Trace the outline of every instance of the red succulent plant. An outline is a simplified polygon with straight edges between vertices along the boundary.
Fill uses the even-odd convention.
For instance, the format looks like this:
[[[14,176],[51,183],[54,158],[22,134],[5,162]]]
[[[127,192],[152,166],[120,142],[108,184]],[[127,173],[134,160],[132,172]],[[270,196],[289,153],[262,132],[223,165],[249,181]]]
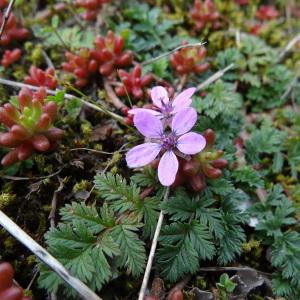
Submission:
[[[0,0],[0,7],[1,9],[5,8],[8,4],[7,0]]]
[[[9,45],[9,44],[15,40],[17,40],[17,41],[26,39],[29,35],[29,31],[26,29],[18,26],[14,14],[10,14],[9,18],[5,27],[5,29],[2,36],[0,41],[0,45],[5,46]],[[2,24],[4,16],[4,12],[2,15],[0,12],[0,24]]]
[[[31,92],[28,88],[23,88],[20,92],[17,98],[18,102],[16,105],[9,103],[4,104],[0,109],[0,121],[8,130],[0,133],[0,146],[12,149],[3,157],[1,164],[7,166],[19,161],[28,159],[34,152],[45,152],[55,148],[57,142],[63,138],[63,130],[62,130],[52,126],[56,116],[58,107],[56,103],[52,101],[46,101],[46,92],[44,88],[40,88],[37,92]]]
[[[99,64],[99,73],[104,76],[109,76],[118,68],[122,68],[128,66],[132,63],[133,57],[133,53],[130,51],[123,51],[124,45],[124,41],[122,37],[116,35],[111,31],[109,31],[106,37],[98,36],[95,41],[95,49],[91,49],[91,58],[95,59]]]
[[[182,75],[182,74],[197,73],[197,74],[205,72],[209,67],[209,63],[202,61],[205,59],[206,53],[206,48],[204,47],[198,48],[200,47],[189,47],[187,48],[183,48],[176,52],[170,57],[171,65],[175,68],[176,72]],[[184,45],[188,44],[187,42],[183,42]]]
[[[99,66],[98,62],[94,59],[92,59],[90,53],[89,49],[81,49],[79,53],[80,54],[74,54],[70,52],[65,52],[65,57],[67,58],[67,62],[62,63],[62,69],[68,72],[73,73],[76,78],[76,83],[75,81],[76,86],[81,87],[83,87],[87,85],[89,80],[89,77],[93,74],[97,72]]]
[[[45,71],[34,66],[31,66],[30,70],[29,71],[29,75],[25,77],[25,83],[28,84],[41,87],[46,87],[53,90],[56,89],[57,85],[57,81],[55,77],[55,72],[54,68],[49,68],[45,70]]]
[[[21,54],[22,54],[21,50],[18,48],[17,48],[13,50],[5,50],[5,51],[1,60],[1,64],[4,68],[8,68],[9,66],[13,64],[21,58]]]
[[[207,26],[210,26],[213,30],[217,29],[221,26],[220,19],[220,15],[215,6],[212,0],[205,0],[203,1],[199,0],[195,0],[194,5],[190,13],[192,19],[195,25],[196,29],[197,30],[201,30]]]
[[[278,11],[274,6],[268,5],[264,5],[260,6],[256,13],[256,18],[262,21],[270,20],[275,19],[279,16],[279,12]]]
[[[111,1],[109,0],[77,0],[76,3],[77,6],[81,7],[86,9],[86,11],[83,15],[83,18],[86,20],[94,20],[96,17],[100,9],[102,8],[103,4],[109,3]]]
[[[150,74],[143,76],[142,75],[142,68],[139,66],[135,66],[131,73],[129,73],[123,70],[119,70],[118,73],[120,78],[122,82],[122,85],[116,88],[116,93],[119,97],[126,96],[126,94],[132,95],[134,99],[139,100],[143,98],[145,94],[144,88],[149,85],[152,81],[154,77]]]
[[[14,270],[12,266],[8,263],[4,262],[5,263],[0,263],[0,299],[3,300],[31,300],[31,297],[25,296],[24,295],[23,289],[20,287],[15,285],[13,281],[14,275]]]
[[[235,0],[236,3],[240,5],[248,5],[249,4],[249,0]]]

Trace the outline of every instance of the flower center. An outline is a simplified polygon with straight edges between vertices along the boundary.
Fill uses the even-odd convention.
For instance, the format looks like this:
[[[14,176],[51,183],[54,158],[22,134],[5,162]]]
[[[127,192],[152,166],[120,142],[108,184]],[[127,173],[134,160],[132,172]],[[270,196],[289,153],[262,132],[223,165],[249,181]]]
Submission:
[[[177,141],[176,135],[175,135],[172,133],[169,134],[164,136],[163,136],[161,141],[162,147],[163,148],[166,150],[171,150],[176,147]]]

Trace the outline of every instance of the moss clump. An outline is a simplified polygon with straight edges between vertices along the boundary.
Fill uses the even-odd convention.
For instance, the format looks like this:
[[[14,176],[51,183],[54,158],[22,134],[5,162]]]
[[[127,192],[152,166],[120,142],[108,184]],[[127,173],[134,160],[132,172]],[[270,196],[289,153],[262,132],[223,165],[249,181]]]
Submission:
[[[3,243],[5,248],[7,251],[11,251],[15,249],[15,246],[16,242],[14,238],[10,236],[6,238]]]
[[[205,277],[199,276],[197,276],[194,283],[194,286],[202,290],[203,290],[207,289],[208,285],[207,281],[203,278]]]
[[[91,123],[86,121],[87,122],[85,122],[82,124],[81,124],[80,128],[85,138],[86,137],[88,138],[91,134],[92,130],[92,126]]]
[[[14,201],[15,201],[16,197],[16,196],[17,195],[6,192],[3,192],[2,194],[1,192],[0,199],[0,210],[2,210],[7,207]]]
[[[29,53],[28,59],[33,65],[38,66],[42,65],[44,61],[43,51],[43,47],[42,44],[38,44],[35,46],[34,46],[31,44],[30,46],[28,42],[28,45],[26,49]]]
[[[36,259],[34,255],[31,255],[27,257],[26,260],[28,265],[34,265],[36,263]]]
[[[81,191],[85,191],[90,189],[91,187],[91,185],[89,181],[87,180],[81,180],[80,182],[76,183],[73,187],[73,189],[72,189],[74,193]]]

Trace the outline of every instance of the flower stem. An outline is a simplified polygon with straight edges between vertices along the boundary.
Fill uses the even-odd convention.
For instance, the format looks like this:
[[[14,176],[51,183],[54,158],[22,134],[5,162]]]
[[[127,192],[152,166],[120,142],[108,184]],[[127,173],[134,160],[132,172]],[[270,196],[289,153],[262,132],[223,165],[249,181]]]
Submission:
[[[161,211],[159,216],[152,243],[145,272],[142,284],[140,291],[138,300],[144,300],[145,293],[148,283],[152,266],[154,258],[158,240],[160,233],[164,217],[164,215],[163,211]],[[169,194],[170,190],[168,186],[165,192],[163,202],[167,201]]]

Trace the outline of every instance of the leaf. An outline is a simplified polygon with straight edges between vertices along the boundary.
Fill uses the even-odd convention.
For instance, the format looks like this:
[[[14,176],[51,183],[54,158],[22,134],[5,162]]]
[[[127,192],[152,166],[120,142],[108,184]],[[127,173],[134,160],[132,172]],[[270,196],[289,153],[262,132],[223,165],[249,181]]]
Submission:
[[[190,224],[178,223],[173,223],[170,225],[163,226],[161,237],[160,236],[161,247],[158,251],[157,258],[161,266],[162,271],[162,275],[171,281],[175,281],[187,274],[192,274],[196,272],[199,266],[199,261],[202,259],[211,259],[216,251],[213,244],[211,241],[211,236],[205,226],[195,221]]]
[[[144,199],[143,203],[139,210],[140,213],[143,218],[144,222],[143,233],[144,237],[153,237],[155,230],[159,214],[159,210],[160,198],[156,197],[146,197],[148,198]]]
[[[251,167],[249,166],[242,166],[244,167],[235,170],[234,169],[233,176],[237,182],[241,182],[246,184],[250,187],[260,188],[264,186],[264,181],[261,179],[261,175]]]
[[[105,175],[96,175],[94,181],[95,187],[100,193],[102,198],[103,198],[107,201],[111,202],[110,207],[115,211],[121,213],[129,210],[134,211],[137,206],[141,204],[140,194],[140,190],[137,186],[133,184],[132,186],[127,185],[127,181],[119,175],[115,176],[109,173]]]
[[[295,277],[297,278],[300,274],[300,234],[294,231],[290,232],[286,232],[279,237],[275,239],[275,242],[272,247],[272,266],[278,267],[282,269],[282,276],[285,278],[290,278]]]
[[[207,94],[203,99],[199,98],[195,98],[193,105],[200,114],[204,114],[213,119],[214,119],[218,116],[223,115],[229,117],[240,111],[242,104],[242,98],[240,94],[235,92],[234,89],[233,84],[228,83],[221,80],[219,80],[209,86]]]
[[[72,202],[71,204],[67,204],[65,207],[60,210],[60,215],[62,216],[62,220],[66,222],[67,223],[72,223],[75,221],[79,221],[84,222],[86,226],[88,226],[91,231],[96,234],[102,231],[105,227],[101,222],[100,216],[99,215],[94,205],[90,206],[88,206],[84,203],[80,203]]]
[[[121,224],[114,227],[111,232],[111,235],[116,242],[118,244],[122,254],[119,258],[120,265],[126,268],[135,276],[142,274],[144,270],[146,261],[145,245],[143,241],[138,238],[136,231],[138,230],[137,226],[128,224]]]
[[[218,264],[225,265],[230,262],[234,260],[241,252],[241,248],[242,244],[245,240],[246,236],[242,228],[237,220],[230,214],[224,214],[222,217],[222,223],[224,230],[224,234],[219,239],[219,245],[217,253],[218,257]]]
[[[62,105],[64,102],[65,92],[63,91],[59,91],[54,95],[49,95],[46,97],[46,101],[45,102],[53,101],[54,102],[59,105]]]
[[[112,275],[111,268],[107,260],[106,255],[110,257],[120,254],[117,244],[109,237],[105,235],[98,237],[88,228],[88,223],[93,228],[93,223],[86,222],[86,217],[84,222],[79,222],[80,216],[76,214],[76,218],[69,224],[60,223],[57,228],[52,228],[45,236],[49,252],[59,260],[70,272],[74,276],[85,283],[94,290],[101,289],[102,285],[109,280]],[[61,284],[65,284],[56,273],[50,271],[44,266],[41,267],[41,275],[39,281],[40,286],[46,288],[52,292],[56,292]],[[65,295],[75,295],[75,291],[68,287],[64,291]],[[70,223],[70,218],[66,220]]]

